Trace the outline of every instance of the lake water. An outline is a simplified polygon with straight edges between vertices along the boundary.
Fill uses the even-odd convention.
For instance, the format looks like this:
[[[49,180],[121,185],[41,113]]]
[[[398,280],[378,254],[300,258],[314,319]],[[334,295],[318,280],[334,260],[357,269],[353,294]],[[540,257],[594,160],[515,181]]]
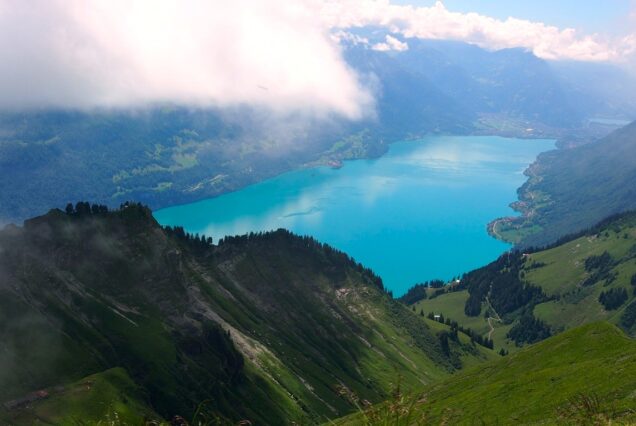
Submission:
[[[516,189],[525,182],[524,170],[539,153],[554,148],[554,140],[527,140],[485,136],[435,137],[392,144],[388,153],[379,159],[347,161],[341,169],[322,167],[293,171],[228,194],[194,203],[158,210],[153,214],[162,225],[180,225],[190,232],[212,236],[216,242],[222,236],[284,228],[299,234],[310,235],[348,253],[381,276],[387,288],[399,296],[415,283],[435,278],[448,279],[492,261],[510,246],[488,236],[486,227],[488,222],[498,217],[514,214],[508,205],[516,199]]]

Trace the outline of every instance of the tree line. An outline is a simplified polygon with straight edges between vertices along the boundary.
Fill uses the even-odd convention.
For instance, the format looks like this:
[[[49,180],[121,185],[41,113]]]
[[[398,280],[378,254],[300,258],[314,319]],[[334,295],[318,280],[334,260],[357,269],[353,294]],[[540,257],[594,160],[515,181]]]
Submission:
[[[435,317],[435,313],[431,312],[427,315],[428,319],[439,322],[448,326],[451,328],[451,333],[456,337],[458,332],[463,333],[471,339],[471,343],[475,343],[490,349],[494,349],[494,342],[490,338],[485,338],[481,335],[470,328],[459,325],[457,322],[446,317],[440,313],[438,318]],[[424,312],[420,310],[420,315],[424,317]]]
[[[243,235],[231,236],[227,236],[219,240],[217,245],[220,247],[227,245],[242,245],[254,242],[259,243],[270,243],[275,244],[277,240],[285,240],[288,246],[294,248],[315,251],[322,254],[325,260],[329,261],[332,265],[339,265],[343,267],[349,267],[357,271],[365,281],[393,298],[393,293],[384,287],[382,279],[371,269],[358,262],[352,257],[346,253],[334,248],[328,244],[320,242],[310,236],[300,236],[295,234],[288,230],[282,228],[274,231],[256,232],[251,232]]]
[[[72,203],[68,203],[65,208],[66,214],[73,217],[81,217],[95,215],[106,214],[110,211],[106,205],[98,204],[93,204],[84,201],[80,201],[73,205]]]
[[[200,235],[197,233],[192,234],[188,232],[181,226],[164,226],[163,229],[166,234],[176,239],[186,243],[197,251],[203,251],[213,246],[213,241],[212,237],[207,237],[204,235]]]
[[[478,316],[481,312],[481,306],[487,297],[494,310],[501,315],[511,313],[524,306],[540,303],[548,299],[540,287],[534,286],[523,281],[521,270],[527,257],[518,251],[506,252],[493,262],[483,267],[465,274],[462,278],[460,285],[468,290],[469,296],[465,304],[464,311],[467,316]]]

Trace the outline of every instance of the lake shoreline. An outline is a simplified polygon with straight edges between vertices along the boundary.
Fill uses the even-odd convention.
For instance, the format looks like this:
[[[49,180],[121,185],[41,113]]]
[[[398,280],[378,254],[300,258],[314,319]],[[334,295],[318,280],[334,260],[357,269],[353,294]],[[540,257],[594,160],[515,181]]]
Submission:
[[[381,158],[387,154],[393,144],[418,140],[430,137],[463,137],[482,136],[529,140],[555,139],[555,149],[560,149],[564,146],[569,145],[565,141],[567,134],[564,129],[551,128],[535,124],[531,133],[521,124],[508,128],[504,127],[494,127],[482,124],[483,117],[475,125],[483,125],[465,133],[441,133],[433,132],[407,136],[402,138],[389,141],[380,140],[365,146],[364,155],[339,155],[342,153],[334,153],[330,154],[328,150],[316,154],[317,158],[288,167],[284,167],[273,173],[260,176],[253,180],[242,184],[237,182],[229,175],[226,188],[199,195],[191,196],[175,195],[172,199],[177,201],[168,201],[164,202],[160,197],[149,203],[153,211],[188,204],[238,191],[266,180],[271,179],[290,172],[324,166],[330,167],[330,162],[342,162],[360,160],[375,160]]]
[[[501,217],[509,213],[509,202],[524,179],[522,172],[540,153],[554,146],[554,139],[533,139],[537,143],[495,136],[432,136],[418,140],[402,141],[391,144],[388,154],[372,160],[347,160],[335,167],[329,165],[295,170],[247,187],[242,190],[184,205],[155,211],[154,216],[162,225],[183,226],[188,232],[207,235],[217,240],[226,236],[283,228],[300,235],[309,235],[350,255],[379,274],[397,296],[415,283],[430,279],[448,279],[494,259],[509,248],[509,244],[493,238],[483,228],[494,217]],[[457,257],[457,247],[462,247],[462,255]]]

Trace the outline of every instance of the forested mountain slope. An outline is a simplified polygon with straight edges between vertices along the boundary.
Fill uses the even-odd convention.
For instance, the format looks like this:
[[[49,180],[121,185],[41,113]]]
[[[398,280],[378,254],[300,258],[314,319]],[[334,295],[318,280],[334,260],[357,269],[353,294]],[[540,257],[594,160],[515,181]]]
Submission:
[[[509,221],[500,221],[496,223],[495,234],[506,236],[523,247],[544,245],[554,241],[564,235],[590,227],[607,216],[636,208],[636,122],[612,133],[600,141],[569,149],[548,152],[540,155],[538,160],[528,169],[529,181],[519,190],[520,202],[515,205],[523,214],[522,218]]]
[[[117,366],[122,369],[90,380],[102,383],[110,401],[129,400],[165,418],[178,414],[189,417],[204,400],[207,414],[230,420],[248,419],[262,424],[311,423],[345,414],[354,408],[337,391],[342,385],[372,402],[384,399],[399,374],[409,386],[422,386],[457,370],[464,361],[472,363],[488,358],[487,350],[460,341],[443,344],[439,336],[412,312],[383,291],[380,279],[345,255],[308,238],[301,238],[284,231],[226,239],[213,247],[209,241],[186,236],[181,229],[161,229],[146,208],[136,204],[125,205],[120,211],[109,212],[103,207],[80,203],[66,213],[58,210],[26,222],[24,227],[9,226],[0,233],[0,363],[0,402],[16,401],[44,387],[54,394],[56,387]],[[0,418],[29,424],[31,405],[10,404],[0,408]],[[128,397],[117,397],[109,383],[123,383]],[[62,398],[55,415],[64,415],[69,403]],[[98,418],[104,411],[96,410],[93,414]]]

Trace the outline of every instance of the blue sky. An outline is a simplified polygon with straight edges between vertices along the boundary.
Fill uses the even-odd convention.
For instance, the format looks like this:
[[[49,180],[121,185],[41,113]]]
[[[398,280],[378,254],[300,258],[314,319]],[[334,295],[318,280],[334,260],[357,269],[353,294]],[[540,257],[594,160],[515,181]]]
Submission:
[[[465,12],[474,12],[500,19],[504,19],[510,16],[535,21],[539,21],[561,27],[571,27],[585,31],[612,34],[628,31],[628,16],[634,5],[633,0],[444,0],[444,4],[450,11]],[[435,3],[435,0],[393,0],[392,3],[399,4],[408,4],[416,6],[429,6]]]

